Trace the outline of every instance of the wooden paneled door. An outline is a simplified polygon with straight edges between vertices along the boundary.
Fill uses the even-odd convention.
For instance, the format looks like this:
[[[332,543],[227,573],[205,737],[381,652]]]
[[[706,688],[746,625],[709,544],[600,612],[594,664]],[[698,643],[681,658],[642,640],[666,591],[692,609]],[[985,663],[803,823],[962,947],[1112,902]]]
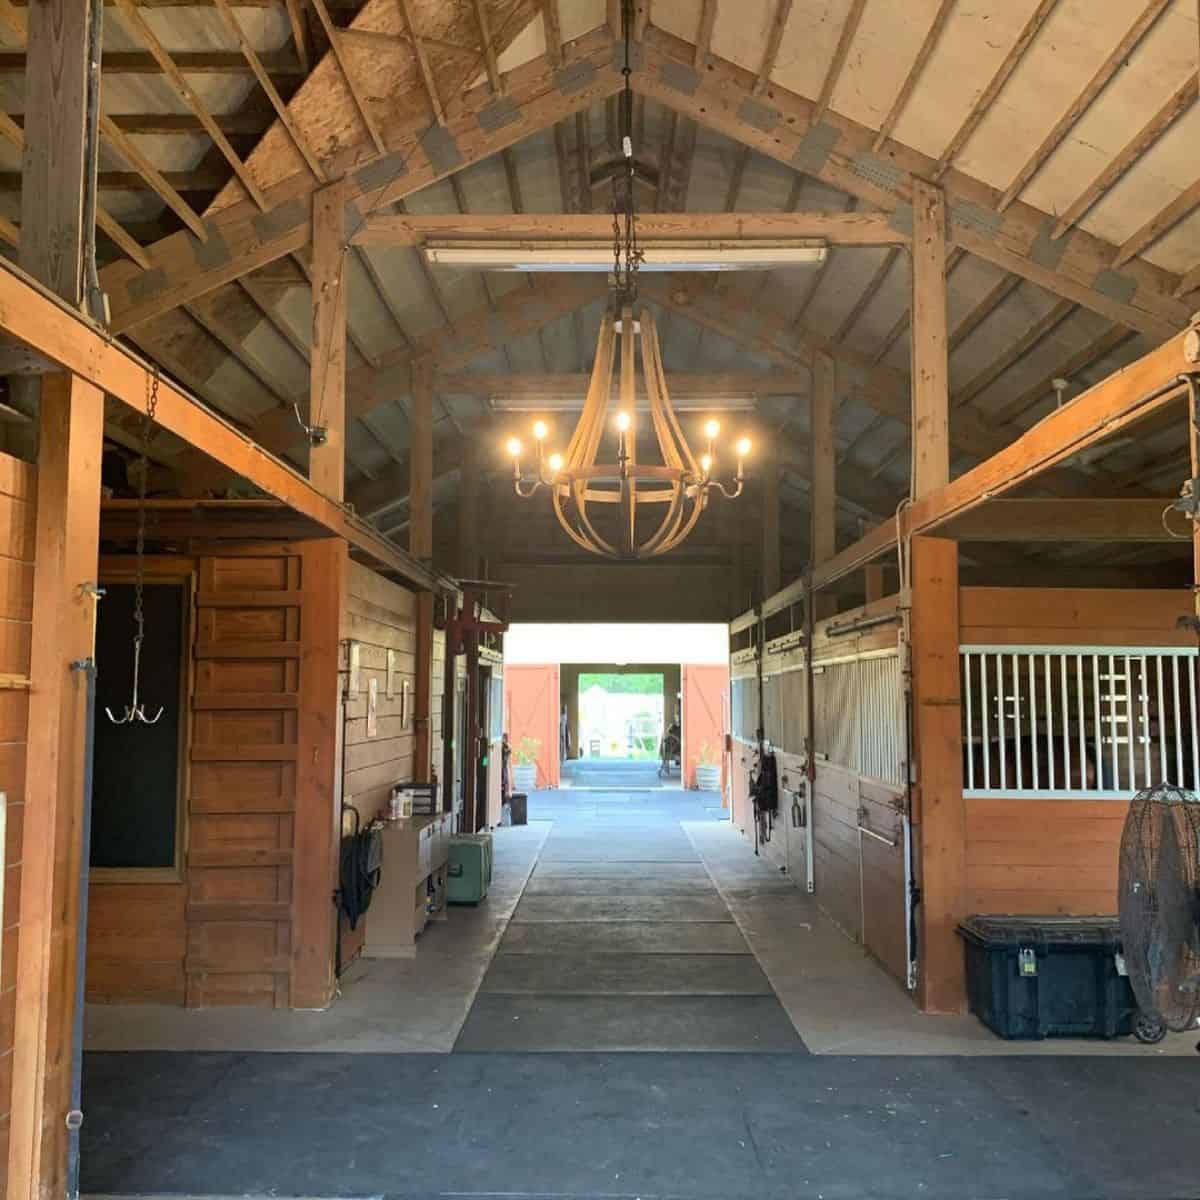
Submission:
[[[340,602],[338,556],[345,553],[344,542],[328,541],[251,546],[200,557],[195,621],[192,765],[189,804],[186,999],[188,1005],[320,1006],[332,989],[336,819],[334,787],[337,705],[337,655]],[[303,955],[313,961],[300,995],[294,991],[294,968]],[[313,886],[295,887],[300,871]]]
[[[684,664],[682,668],[682,711],[681,718],[683,767],[683,787],[696,787],[695,770],[703,753],[707,753],[709,761],[714,764],[723,762],[723,752],[726,729],[726,708],[729,685],[729,669],[723,665],[694,665]],[[666,718],[669,723],[672,714],[668,713]]]
[[[559,754],[560,669],[556,664],[541,665],[506,665],[504,677],[505,710],[508,734],[514,753],[526,736],[539,742],[537,757],[537,786],[542,789],[559,787]]]

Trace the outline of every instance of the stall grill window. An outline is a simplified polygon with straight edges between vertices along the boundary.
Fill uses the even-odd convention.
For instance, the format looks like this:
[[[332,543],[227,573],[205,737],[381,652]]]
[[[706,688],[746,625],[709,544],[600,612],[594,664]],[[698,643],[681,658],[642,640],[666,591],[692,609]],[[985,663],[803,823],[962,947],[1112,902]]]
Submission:
[[[1195,790],[1200,786],[1200,759],[1197,714],[1198,692],[1198,652],[1195,648],[992,646],[961,647],[965,791],[971,797],[1000,797],[1050,793],[1063,796],[1126,797],[1141,788],[1167,782]]]

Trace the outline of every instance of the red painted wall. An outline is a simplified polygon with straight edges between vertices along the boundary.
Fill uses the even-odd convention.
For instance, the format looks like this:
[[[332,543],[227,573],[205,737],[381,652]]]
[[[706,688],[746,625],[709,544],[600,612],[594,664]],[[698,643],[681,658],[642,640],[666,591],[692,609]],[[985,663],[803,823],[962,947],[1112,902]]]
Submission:
[[[541,665],[506,665],[504,672],[506,727],[511,746],[515,749],[524,737],[532,737],[540,741],[537,778],[539,788],[557,788],[560,782],[559,741],[559,667],[555,664]]]
[[[724,740],[728,725],[729,670],[725,665],[682,665],[682,732],[684,763],[684,787],[695,788],[695,768],[698,763],[702,746],[706,743],[717,756],[718,763],[723,761]]]

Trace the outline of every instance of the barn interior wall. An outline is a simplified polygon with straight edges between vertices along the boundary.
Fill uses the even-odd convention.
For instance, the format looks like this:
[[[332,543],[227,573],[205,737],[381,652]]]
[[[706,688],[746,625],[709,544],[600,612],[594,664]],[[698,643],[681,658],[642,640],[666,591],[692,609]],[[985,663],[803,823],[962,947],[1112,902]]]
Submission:
[[[393,784],[414,780],[416,658],[416,595],[361,564],[351,561],[348,566],[346,594],[341,614],[339,664],[345,692],[342,714],[342,834],[354,832],[354,812],[363,827],[386,807]],[[361,950],[370,913],[351,930],[343,914],[340,918],[341,960],[344,967]],[[433,682],[440,689],[440,661],[434,661]],[[440,733],[440,703],[433,707]]]
[[[185,849],[177,880],[140,882],[136,872],[92,882],[88,950],[88,998],[100,1002],[313,1007],[329,1000],[332,986],[332,907],[324,902],[332,887],[337,695],[331,674],[321,675],[321,656],[337,644],[339,561],[345,558],[344,542],[324,540],[238,543],[192,557],[170,556],[176,570],[191,570],[195,577],[184,822]],[[295,888],[300,875],[319,881],[321,905],[315,903],[316,888]],[[313,692],[328,682],[328,696]]]
[[[28,688],[6,685],[0,689],[0,789],[6,797],[4,856],[3,862],[2,973],[0,977],[0,1161],[7,1161],[8,1138],[12,1088],[13,1039],[15,1017],[17,946],[20,923],[20,893],[29,701]],[[28,679],[30,669],[37,490],[36,467],[4,453],[0,455],[0,673],[15,680]]]

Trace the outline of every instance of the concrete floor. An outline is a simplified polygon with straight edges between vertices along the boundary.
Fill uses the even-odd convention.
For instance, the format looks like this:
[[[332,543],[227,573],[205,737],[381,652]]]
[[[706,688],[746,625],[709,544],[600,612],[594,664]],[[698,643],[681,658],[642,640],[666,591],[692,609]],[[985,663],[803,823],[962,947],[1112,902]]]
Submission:
[[[414,963],[356,963],[335,1006],[326,1013],[90,1008],[85,1073],[84,1190],[93,1193],[321,1196],[615,1198],[903,1197],[1173,1200],[1200,1195],[1194,1037],[1173,1037],[1157,1049],[1122,1040],[1003,1043],[971,1018],[922,1018],[900,988],[823,916],[812,899],[756,857],[709,798],[692,793],[559,793],[531,797],[533,825],[496,832],[496,878],[488,902],[427,931]]]
[[[563,789],[642,791],[663,789],[680,790],[680,772],[677,766],[661,776],[659,772],[660,763],[656,760],[638,760],[586,758],[564,760],[561,765],[561,780]]]

